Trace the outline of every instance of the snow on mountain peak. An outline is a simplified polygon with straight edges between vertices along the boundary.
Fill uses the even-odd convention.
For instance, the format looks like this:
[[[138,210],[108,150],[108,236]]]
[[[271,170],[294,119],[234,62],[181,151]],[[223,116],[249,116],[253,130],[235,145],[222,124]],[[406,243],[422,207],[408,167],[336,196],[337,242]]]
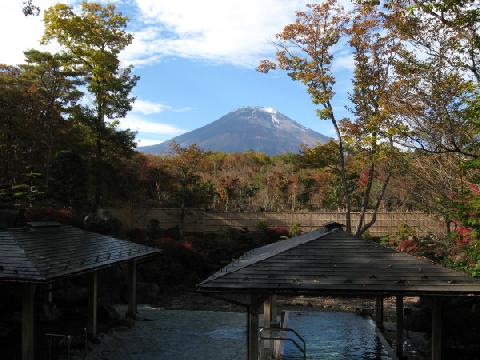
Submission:
[[[277,112],[277,110],[275,108],[271,107],[264,107],[260,109],[264,110],[262,111],[272,114],[276,114]]]

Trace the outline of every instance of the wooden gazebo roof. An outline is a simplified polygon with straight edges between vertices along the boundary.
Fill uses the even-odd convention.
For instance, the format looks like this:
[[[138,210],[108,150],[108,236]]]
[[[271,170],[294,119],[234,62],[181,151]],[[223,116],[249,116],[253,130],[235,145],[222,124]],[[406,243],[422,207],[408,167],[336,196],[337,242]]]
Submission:
[[[4,231],[0,231],[0,282],[29,282],[38,283],[47,282],[64,277],[91,271],[121,262],[143,258],[157,254],[161,250],[119,239],[90,232],[75,227],[51,223],[32,223],[29,227],[11,229]]]
[[[339,229],[328,230],[324,229],[281,241],[251,251],[202,282],[198,287],[201,292],[264,294],[284,294],[401,295],[480,295],[480,281],[460,272],[454,271],[435,264],[423,258],[419,258],[384,247],[374,242],[355,237]]]

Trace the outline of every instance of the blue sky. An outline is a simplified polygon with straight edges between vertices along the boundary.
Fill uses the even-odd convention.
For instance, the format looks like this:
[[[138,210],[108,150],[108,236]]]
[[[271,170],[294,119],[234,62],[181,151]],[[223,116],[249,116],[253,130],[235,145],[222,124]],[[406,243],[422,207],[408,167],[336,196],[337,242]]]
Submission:
[[[255,67],[261,59],[274,57],[273,37],[286,24],[293,21],[296,10],[302,10],[307,1],[301,0],[144,0],[118,0],[101,2],[113,2],[131,19],[128,30],[135,34],[135,41],[122,55],[122,63],[135,65],[135,73],[141,77],[134,94],[138,99],[133,111],[121,123],[122,128],[128,127],[138,131],[137,137],[141,146],[157,143],[212,122],[228,112],[243,106],[268,106],[274,108],[302,124],[326,135],[334,136],[333,129],[329,122],[321,121],[315,116],[315,108],[302,84],[292,81],[285,73],[278,71],[268,74],[262,74],[255,71]],[[3,50],[0,54],[0,63],[16,64],[22,61],[22,50],[38,46],[38,40],[42,32],[41,16],[36,18],[24,18],[21,12],[21,0],[8,0],[0,5],[0,28],[4,34],[13,31],[19,34],[14,39],[3,36],[0,41]],[[335,52],[334,68],[337,79],[334,106],[338,117],[348,116],[348,111],[344,109],[351,84],[352,62],[348,49],[340,46]],[[43,9],[59,1],[51,0],[36,0]],[[48,47],[54,51],[59,49],[53,44]],[[69,0],[75,5],[77,1]]]

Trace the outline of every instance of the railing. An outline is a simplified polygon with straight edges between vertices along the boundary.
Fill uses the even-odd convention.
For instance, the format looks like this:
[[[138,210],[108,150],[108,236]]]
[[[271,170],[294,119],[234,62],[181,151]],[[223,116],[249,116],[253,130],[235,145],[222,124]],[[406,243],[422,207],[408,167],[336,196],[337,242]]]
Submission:
[[[274,341],[287,341],[293,344],[302,354],[304,360],[308,359],[307,358],[306,351],[306,343],[302,336],[295,330],[291,328],[260,328],[260,342],[262,343],[265,341],[273,340]],[[297,339],[292,339],[294,338],[282,336],[283,332],[289,333],[293,333]],[[275,336],[269,335],[265,336],[263,332],[278,332],[280,336]],[[261,360],[266,360],[265,358]],[[300,340],[299,342],[296,340]]]
[[[69,334],[47,333],[45,335],[47,339],[48,347],[48,360],[71,360],[71,350],[74,339],[79,339],[83,346],[83,358],[85,358],[87,350],[87,334],[86,329],[82,329],[82,334],[77,336]]]

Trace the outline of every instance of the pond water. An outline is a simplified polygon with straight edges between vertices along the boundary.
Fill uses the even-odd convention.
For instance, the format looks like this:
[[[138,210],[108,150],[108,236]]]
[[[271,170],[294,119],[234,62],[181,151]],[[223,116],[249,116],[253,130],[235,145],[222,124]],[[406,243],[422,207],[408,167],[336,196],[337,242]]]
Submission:
[[[133,329],[118,329],[109,335],[87,356],[87,360],[189,360],[243,360],[246,356],[246,315],[242,313],[174,310],[164,310],[141,306],[139,310],[139,320]],[[375,333],[374,326],[370,321],[354,314],[346,313],[292,312],[289,316],[289,327],[295,328],[306,340],[309,360],[326,359],[346,360],[355,359],[389,359],[387,352],[383,347]],[[289,357],[298,354],[288,344],[285,348],[285,354]]]
[[[328,360],[333,359],[339,360],[362,359],[390,359],[387,351],[376,334],[374,323],[370,320],[352,313],[328,312],[291,312],[289,315],[288,327],[295,329],[306,340],[308,359]],[[291,345],[285,346],[285,355],[292,357],[298,355],[298,351]]]

